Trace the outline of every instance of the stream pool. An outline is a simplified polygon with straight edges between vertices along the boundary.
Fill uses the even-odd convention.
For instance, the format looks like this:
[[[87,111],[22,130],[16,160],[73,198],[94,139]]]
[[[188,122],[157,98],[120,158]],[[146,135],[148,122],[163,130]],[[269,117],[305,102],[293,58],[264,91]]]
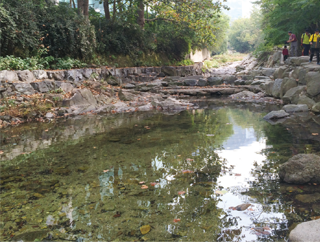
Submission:
[[[319,118],[306,115],[296,115],[279,124],[269,124],[261,118],[266,114],[244,106],[211,106],[206,109],[192,110],[170,115],[159,113],[139,113],[108,116],[100,115],[83,116],[54,123],[33,123],[1,131],[0,161],[1,167],[0,196],[1,200],[0,221],[0,241],[157,241],[286,241],[290,230],[299,222],[320,218],[320,204],[316,202],[320,189],[318,184],[299,186],[280,183],[277,173],[278,166],[294,155],[300,153],[320,154],[320,138],[311,134],[320,130]]]

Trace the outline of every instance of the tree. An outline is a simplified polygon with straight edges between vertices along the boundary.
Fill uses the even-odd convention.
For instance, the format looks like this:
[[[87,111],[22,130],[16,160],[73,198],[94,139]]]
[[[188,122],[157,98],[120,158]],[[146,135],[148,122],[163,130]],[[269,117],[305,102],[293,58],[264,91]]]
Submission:
[[[235,50],[239,52],[244,53],[252,51],[260,45],[263,41],[263,37],[261,27],[261,18],[260,11],[255,7],[251,14],[250,18],[243,18],[235,20],[232,24],[230,28],[229,37],[229,42],[231,47]]]
[[[88,17],[89,15],[89,0],[77,0],[77,5],[80,13],[83,14],[83,15]]]

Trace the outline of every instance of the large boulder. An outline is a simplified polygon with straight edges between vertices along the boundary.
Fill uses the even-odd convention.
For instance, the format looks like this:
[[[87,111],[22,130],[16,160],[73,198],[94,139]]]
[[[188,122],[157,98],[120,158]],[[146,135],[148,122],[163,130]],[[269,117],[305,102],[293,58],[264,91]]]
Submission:
[[[312,221],[304,222],[298,225],[290,232],[289,236],[289,240],[292,242],[319,242],[320,232],[320,219]]]
[[[65,76],[65,72],[63,71],[48,71],[47,74],[49,79],[53,79],[59,81],[60,81],[64,80]]]
[[[191,77],[190,79],[185,79],[184,81],[184,85],[187,86],[196,86],[198,82],[198,80]]]
[[[320,157],[316,155],[312,154],[298,154],[289,159],[288,161],[280,166],[279,175],[281,180],[288,183],[300,184],[311,183],[320,183]]]
[[[304,86],[299,86],[292,88],[286,92],[286,93],[282,98],[282,99],[285,104],[294,103],[292,104],[297,104],[300,97],[300,94],[307,88]]]
[[[274,84],[274,81],[269,81],[265,82],[266,83],[260,85],[260,88],[262,88],[268,96],[272,96],[272,92]]]
[[[177,72],[176,68],[168,66],[165,66],[161,68],[161,71],[164,73],[168,76],[177,76]]]
[[[286,117],[290,115],[283,110],[278,110],[280,111],[273,111],[269,113],[265,116],[262,118],[266,120],[277,119],[285,118]]]
[[[234,84],[235,80],[237,80],[237,77],[233,75],[225,75],[221,77],[223,78],[222,79],[225,84]]]
[[[274,82],[274,84],[272,90],[272,96],[278,98],[280,98],[281,94],[281,84],[282,86],[283,79],[276,79]]]
[[[69,99],[65,99],[62,104],[63,106],[68,107],[72,106],[85,107],[92,106],[93,108],[96,107],[97,103],[97,102],[91,91],[88,89],[79,89],[81,90],[77,90],[73,96]]]
[[[320,94],[320,72],[310,72],[306,74],[307,89],[307,93],[313,97],[314,97]]]
[[[288,79],[287,77],[283,79],[281,86],[280,97],[282,98],[286,93],[286,92],[292,88],[297,87],[298,85],[297,81],[295,79],[289,78]]]
[[[311,108],[312,110],[312,108],[315,104],[316,102],[310,98],[305,95],[300,95],[298,102],[298,104],[306,104],[310,110]]]
[[[14,83],[12,84],[16,90],[17,91],[23,94],[27,95],[31,95],[35,93],[35,91],[31,85],[29,84],[31,83]]]
[[[17,73],[15,71],[11,71],[3,70],[5,71],[0,71],[0,82],[2,81],[10,83],[19,81],[19,79]]]
[[[77,69],[73,70],[69,70],[65,71],[65,79],[72,82],[77,83],[84,79],[83,76],[83,75],[80,69]]]
[[[32,72],[36,79],[40,80],[43,79],[47,79],[48,77],[47,72],[43,70],[36,70],[32,71]]]
[[[25,70],[23,71],[18,71],[17,74],[19,78],[19,79],[21,82],[25,82],[30,83],[35,81],[36,80],[35,77],[31,71]]]
[[[309,110],[307,105],[305,104],[299,104],[297,105],[293,104],[290,104],[283,106],[283,110],[288,113],[301,112],[307,112]]]
[[[221,77],[217,77],[211,76],[213,77],[209,77],[207,80],[209,86],[219,85],[223,83],[223,81]]]
[[[48,87],[44,81],[39,81],[41,82],[36,82],[30,83],[33,88],[37,91],[43,93],[49,92],[49,88]]]
[[[126,91],[122,91],[121,89],[118,94],[119,99],[123,101],[133,101],[135,99],[135,95],[133,93]]]

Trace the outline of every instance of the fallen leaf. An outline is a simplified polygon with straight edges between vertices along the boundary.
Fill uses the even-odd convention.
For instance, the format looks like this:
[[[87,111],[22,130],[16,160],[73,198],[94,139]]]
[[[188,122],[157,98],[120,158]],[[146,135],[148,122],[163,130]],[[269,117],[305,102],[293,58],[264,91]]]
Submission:
[[[96,147],[92,147],[95,149],[96,149]]]
[[[182,195],[186,193],[185,191],[180,191],[179,190],[178,195]]]
[[[140,181],[139,184],[141,185],[145,183],[144,181]]]
[[[177,155],[179,157],[182,155]]]
[[[312,133],[313,136],[318,136],[320,134],[316,133]]]
[[[103,170],[104,173],[108,172],[110,170]]]
[[[139,139],[141,138],[137,139],[139,141],[142,139]]]
[[[174,219],[173,221],[176,223],[181,221],[181,219]]]
[[[241,174],[237,173],[236,172],[235,176],[241,176]]]
[[[185,174],[194,173],[194,171],[188,170],[183,170],[182,173]]]
[[[194,161],[194,159],[187,158],[186,161]]]
[[[151,182],[150,185],[152,186],[159,185],[159,183],[153,182]]]
[[[320,219],[320,216],[314,216],[309,218],[313,219],[311,220],[316,220]]]
[[[47,129],[44,131],[47,132],[49,130]]]
[[[0,154],[4,154],[4,152],[2,151],[0,151]]]
[[[142,184],[141,189],[148,189],[148,186],[144,185],[143,186]]]
[[[141,226],[140,229],[141,234],[144,235],[148,233],[149,231],[150,233],[151,227],[150,225],[143,225],[145,226]]]
[[[149,126],[145,126],[144,128],[149,130],[151,128]]]

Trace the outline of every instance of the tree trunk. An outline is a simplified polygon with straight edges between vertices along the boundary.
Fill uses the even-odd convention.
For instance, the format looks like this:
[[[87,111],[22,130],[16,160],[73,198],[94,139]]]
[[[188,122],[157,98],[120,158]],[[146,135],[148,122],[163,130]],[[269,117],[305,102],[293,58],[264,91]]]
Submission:
[[[138,10],[137,12],[138,16],[137,21],[138,25],[142,28],[140,29],[144,29],[145,22],[144,13],[144,5],[143,0],[139,0],[138,6]]]
[[[89,0],[77,0],[79,13],[83,14],[84,16],[88,17],[89,13]]]
[[[113,20],[115,20],[116,14],[116,0],[114,0],[113,3]]]
[[[110,15],[109,4],[109,0],[104,0],[103,7],[104,5],[105,16],[106,20],[110,20]]]

